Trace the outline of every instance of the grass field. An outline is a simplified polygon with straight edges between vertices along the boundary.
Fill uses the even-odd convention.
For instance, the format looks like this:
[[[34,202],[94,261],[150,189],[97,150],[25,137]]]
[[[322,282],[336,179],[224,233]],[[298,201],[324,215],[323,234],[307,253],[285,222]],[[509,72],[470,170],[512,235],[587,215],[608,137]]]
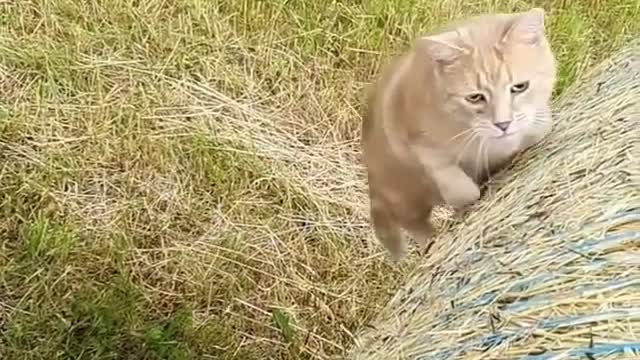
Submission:
[[[607,57],[628,38],[640,34],[640,2],[633,0],[466,1],[401,0],[397,1],[147,0],[25,0],[0,2],[0,344],[0,359],[300,359],[338,356],[353,343],[353,332],[366,326],[416,263],[415,257],[398,266],[391,263],[371,237],[357,144],[361,90],[389,55],[403,49],[412,37],[450,19],[489,10],[525,10],[533,4],[546,7],[548,32],[560,65],[558,94],[588,67]]]

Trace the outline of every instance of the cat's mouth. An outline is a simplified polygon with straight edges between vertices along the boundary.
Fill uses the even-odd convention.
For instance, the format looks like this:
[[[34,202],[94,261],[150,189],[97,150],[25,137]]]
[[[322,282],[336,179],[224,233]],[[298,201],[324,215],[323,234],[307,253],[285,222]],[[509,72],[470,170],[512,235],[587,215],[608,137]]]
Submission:
[[[492,136],[496,139],[506,139],[511,138],[516,135],[516,132],[503,132],[501,133],[494,136]]]

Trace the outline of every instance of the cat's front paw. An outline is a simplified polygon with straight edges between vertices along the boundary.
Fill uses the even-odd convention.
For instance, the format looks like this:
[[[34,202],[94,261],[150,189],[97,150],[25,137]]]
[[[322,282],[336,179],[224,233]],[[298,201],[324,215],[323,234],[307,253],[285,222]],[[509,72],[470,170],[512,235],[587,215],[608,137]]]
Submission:
[[[447,192],[442,194],[444,199],[446,203],[456,209],[461,209],[466,207],[476,202],[480,197],[480,190],[478,186],[471,181],[466,181],[461,183],[455,183],[448,187]]]

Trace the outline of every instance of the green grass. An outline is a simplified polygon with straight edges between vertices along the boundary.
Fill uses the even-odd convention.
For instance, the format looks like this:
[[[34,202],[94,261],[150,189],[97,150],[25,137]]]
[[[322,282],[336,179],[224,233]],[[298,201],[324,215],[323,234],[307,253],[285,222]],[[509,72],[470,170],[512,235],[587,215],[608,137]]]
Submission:
[[[558,95],[580,74],[640,32],[640,4],[636,0],[480,1],[459,1],[292,1],[116,0],[109,1],[35,0],[0,2],[0,259],[0,359],[253,359],[326,358],[339,355],[353,343],[353,334],[368,324],[416,262],[414,257],[400,267],[389,262],[369,232],[361,173],[355,171],[361,90],[389,55],[403,50],[412,37],[448,20],[485,10],[524,10],[532,2],[548,9],[548,32],[560,65]]]

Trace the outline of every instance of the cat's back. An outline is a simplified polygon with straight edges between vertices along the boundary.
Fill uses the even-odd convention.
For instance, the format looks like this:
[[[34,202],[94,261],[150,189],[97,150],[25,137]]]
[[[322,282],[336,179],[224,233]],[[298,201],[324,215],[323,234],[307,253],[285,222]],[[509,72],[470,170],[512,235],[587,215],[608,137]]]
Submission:
[[[411,205],[415,199],[426,199],[430,197],[432,184],[417,160],[412,156],[411,152],[404,148],[406,133],[402,128],[402,122],[398,122],[392,111],[384,110],[389,106],[388,99],[394,90],[392,81],[398,74],[409,59],[409,55],[405,54],[393,58],[383,66],[378,79],[367,89],[365,110],[363,115],[362,132],[361,139],[364,159],[369,179],[370,188],[374,194],[385,194],[385,198],[394,198],[400,203],[406,203],[405,207],[418,206],[418,204]]]
[[[392,57],[390,61],[381,67],[380,76],[372,83],[367,86],[365,90],[365,105],[362,124],[362,139],[364,143],[371,138],[375,130],[382,130],[384,120],[383,101],[385,94],[389,87],[392,78],[399,70],[401,66],[406,60],[406,55]]]

